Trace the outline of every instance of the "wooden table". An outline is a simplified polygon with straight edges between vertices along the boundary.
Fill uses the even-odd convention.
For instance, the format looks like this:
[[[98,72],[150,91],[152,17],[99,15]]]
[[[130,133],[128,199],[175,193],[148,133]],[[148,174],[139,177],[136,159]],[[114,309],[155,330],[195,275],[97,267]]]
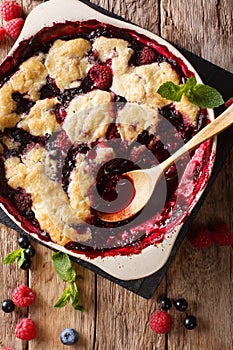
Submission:
[[[1,288],[0,295],[1,300],[10,297],[13,289],[23,283],[29,284],[36,293],[36,302],[27,310],[17,310],[11,314],[0,313],[0,346],[8,346],[16,349],[43,350],[57,350],[67,348],[60,343],[59,336],[61,331],[68,326],[79,330],[80,338],[78,344],[71,349],[128,350],[207,350],[232,350],[232,300],[232,247],[219,247],[213,246],[205,250],[197,250],[185,239],[160,286],[150,300],[144,299],[76,264],[77,273],[81,276],[78,282],[81,298],[86,311],[82,313],[73,310],[70,305],[60,310],[55,310],[52,305],[64,289],[64,285],[54,272],[51,259],[51,251],[35,243],[36,255],[33,259],[33,265],[28,275],[14,265],[0,266]],[[232,46],[233,42],[232,22],[233,8],[232,0],[191,0],[187,1],[173,0],[117,0],[111,1],[101,0],[93,2],[130,20],[228,70],[233,72]],[[232,151],[196,218],[194,223],[211,225],[220,220],[227,222],[233,230],[232,210],[233,206],[233,153]],[[186,331],[182,325],[183,314],[171,310],[174,325],[169,335],[155,335],[149,327],[149,318],[152,312],[158,309],[158,297],[165,294],[172,298],[184,297],[188,300],[190,313],[197,315],[198,327],[192,331]],[[38,333],[37,338],[27,344],[15,338],[14,329],[18,321],[26,315],[32,318],[37,325]],[[11,251],[18,248],[16,232],[1,225],[0,246],[2,260]],[[0,45],[1,60],[13,44],[13,40],[5,39]],[[26,15],[41,1],[21,0]]]

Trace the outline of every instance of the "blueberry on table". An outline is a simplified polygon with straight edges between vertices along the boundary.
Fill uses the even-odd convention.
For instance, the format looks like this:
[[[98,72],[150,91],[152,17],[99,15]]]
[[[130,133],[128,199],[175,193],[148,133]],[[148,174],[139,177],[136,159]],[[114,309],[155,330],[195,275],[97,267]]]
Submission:
[[[23,263],[20,267],[22,270],[29,270],[31,267],[31,259],[30,258],[26,258]]]
[[[34,256],[36,252],[35,251],[34,247],[30,245],[25,249],[24,253],[26,257],[30,258]]]
[[[160,300],[160,302],[162,310],[166,311],[170,309],[172,307],[172,303],[170,299],[166,297],[162,297]]]
[[[25,248],[24,249],[28,247],[30,243],[27,237],[25,236],[20,236],[18,239],[18,244],[21,248]]]
[[[187,301],[183,298],[181,298],[176,300],[175,299],[174,304],[175,306],[178,311],[182,312],[186,310],[188,306],[188,305]]]
[[[15,306],[14,302],[10,299],[7,299],[3,301],[2,304],[2,310],[6,313],[10,313],[14,311],[15,307]]]
[[[71,328],[67,328],[63,330],[60,335],[60,339],[62,343],[62,344],[67,345],[74,345],[78,340],[78,333],[75,329]]]
[[[185,318],[183,323],[184,323],[185,328],[188,328],[186,329],[191,330],[195,328],[197,324],[196,319],[196,317],[192,315],[187,315]]]

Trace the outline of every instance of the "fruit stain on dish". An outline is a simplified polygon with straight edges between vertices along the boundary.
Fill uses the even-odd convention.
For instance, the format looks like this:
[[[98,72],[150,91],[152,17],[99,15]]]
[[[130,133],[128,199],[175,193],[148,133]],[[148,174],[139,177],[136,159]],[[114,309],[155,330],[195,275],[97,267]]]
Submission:
[[[132,170],[151,167],[160,163],[187,141],[209,122],[208,112],[204,109],[189,106],[195,115],[195,120],[190,120],[184,110],[187,102],[182,105],[159,99],[155,91],[150,93],[157,96],[158,104],[155,108],[149,92],[153,87],[150,80],[153,72],[157,69],[158,79],[164,74],[173,75],[178,83],[194,75],[188,68],[181,58],[177,57],[164,46],[151,39],[132,30],[122,29],[93,20],[82,22],[70,22],[56,24],[52,27],[45,28],[29,39],[22,41],[12,56],[7,57],[1,65],[0,73],[1,89],[16,85],[15,76],[22,73],[20,67],[32,57],[45,76],[36,92],[32,87],[18,91],[12,90],[11,97],[12,108],[11,117],[16,119],[15,123],[1,127],[0,136],[0,177],[1,181],[0,200],[6,209],[22,226],[28,232],[36,233],[41,240],[55,242],[74,252],[85,255],[90,258],[110,256],[138,254],[146,247],[161,243],[169,233],[187,217],[190,208],[207,182],[213,155],[212,142],[208,141],[166,171],[148,204],[143,210],[134,217],[119,223],[105,223],[98,218],[97,210],[105,211],[110,207],[112,212],[127,206],[135,194],[133,185],[123,174]],[[77,81],[70,81],[66,86],[51,66],[57,50],[62,52],[62,45],[67,45],[78,38],[86,51],[79,58],[80,64]],[[29,175],[24,165],[34,166],[32,155],[39,159],[38,164],[43,163],[45,172],[42,177],[41,187],[36,198],[36,185],[33,190],[27,182],[25,188],[18,178],[14,178],[13,168],[19,166],[23,169],[25,178]],[[40,132],[34,130],[32,113],[38,113],[38,109],[51,123],[51,130]],[[124,86],[129,79],[132,90],[135,80],[137,93],[142,86],[142,95],[140,104]],[[103,124],[97,119],[96,130],[102,134],[94,133],[89,127],[88,120],[97,111],[97,115],[105,117]],[[62,208],[55,208],[46,196],[47,192],[61,196],[54,198],[53,202],[59,199]],[[140,116],[146,115],[145,119],[135,122],[126,118],[133,113],[137,114],[138,108],[142,110]],[[83,116],[77,106],[86,104],[84,123],[88,130],[78,129]],[[39,197],[49,213],[47,219],[43,221],[45,214],[36,207]],[[59,226],[53,216],[58,213],[68,215],[67,222],[59,221]],[[84,181],[88,176],[94,179],[86,190]],[[74,219],[73,212],[78,215],[78,224]],[[78,213],[80,202],[85,208]],[[55,232],[60,226],[64,228],[63,232]],[[107,50],[101,52],[101,42]],[[166,67],[165,72],[160,72],[161,67]],[[81,197],[76,196],[77,187]],[[48,230],[55,225],[54,231]],[[96,101],[96,105],[92,105],[92,100]],[[71,208],[69,215],[66,208]],[[68,51],[74,47],[68,46]],[[145,88],[148,94],[145,98]],[[101,99],[101,109],[98,104]],[[39,158],[42,152],[44,158]],[[65,205],[70,200],[71,204]],[[82,68],[85,72],[82,76]],[[79,177],[79,183],[75,180]]]

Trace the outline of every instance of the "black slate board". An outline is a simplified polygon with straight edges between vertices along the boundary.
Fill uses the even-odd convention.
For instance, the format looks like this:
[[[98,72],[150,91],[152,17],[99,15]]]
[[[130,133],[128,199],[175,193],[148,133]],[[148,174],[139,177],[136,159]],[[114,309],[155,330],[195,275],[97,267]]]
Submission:
[[[212,174],[207,186],[201,198],[191,213],[188,219],[183,226],[174,245],[169,258],[165,265],[158,271],[148,277],[135,280],[123,281],[115,278],[89,263],[83,261],[72,257],[72,260],[117,284],[147,299],[151,298],[156,289],[165,275],[179,247],[183,240],[188,229],[201,206],[207,194],[210,190],[213,182],[223,165],[229,152],[233,146],[233,127],[231,127],[218,136],[216,159]],[[216,88],[222,94],[225,101],[226,101],[231,97],[233,97],[233,74],[183,49],[178,47],[180,51],[190,62],[199,74],[201,77],[204,83]],[[13,222],[9,218],[0,208],[0,222],[12,228],[21,233],[26,233]],[[105,14],[123,20],[125,20],[85,0],[81,1]],[[215,112],[216,116],[217,116],[221,113],[223,108],[218,108]]]

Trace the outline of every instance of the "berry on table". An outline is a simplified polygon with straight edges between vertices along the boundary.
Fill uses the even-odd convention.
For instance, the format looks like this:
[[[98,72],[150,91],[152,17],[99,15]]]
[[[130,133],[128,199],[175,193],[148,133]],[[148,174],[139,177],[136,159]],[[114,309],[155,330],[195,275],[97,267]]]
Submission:
[[[12,19],[20,17],[22,9],[21,7],[16,1],[12,0],[4,0],[0,5],[0,13],[3,19],[6,21],[12,20]]]
[[[30,244],[30,243],[27,237],[22,235],[22,237],[21,235],[18,239],[18,245],[22,248],[27,248]]]
[[[160,302],[162,310],[166,311],[170,309],[172,307],[172,303],[170,299],[166,297],[162,297],[160,300]]]
[[[187,315],[184,320],[184,324],[185,328],[189,329],[187,330],[191,330],[193,329],[197,326],[196,317],[192,315]]]
[[[31,267],[31,263],[32,265],[31,260],[30,258],[26,258],[20,267],[22,270],[29,270]]]
[[[13,300],[9,299],[7,299],[3,301],[2,304],[2,309],[5,313],[9,313],[13,312],[15,308],[15,304],[14,304]]]
[[[6,33],[5,28],[4,29],[1,25],[0,28],[0,41],[3,39]]]
[[[26,340],[28,341],[34,339],[36,336],[36,328],[34,323],[31,319],[27,318],[23,318],[20,323],[16,326],[15,333],[16,337],[22,340]]]
[[[187,309],[188,305],[187,301],[183,298],[182,298],[175,300],[174,303],[176,309],[181,312],[185,311]]]
[[[30,245],[25,249],[24,253],[26,257],[31,258],[34,256],[35,256],[35,248],[31,245]]]
[[[166,311],[157,311],[152,314],[150,320],[150,326],[152,330],[153,331],[160,334],[166,333],[170,330],[172,326],[172,322],[171,317]]]
[[[6,23],[5,30],[6,30],[6,34],[13,39],[16,40],[20,34],[21,31],[24,24],[24,20],[21,18],[14,18],[16,19],[12,19]]]
[[[12,299],[15,305],[19,307],[27,307],[31,305],[34,301],[35,300],[35,296],[32,290],[26,285],[20,285],[19,287],[15,288],[15,289],[12,294]]]
[[[233,244],[233,236],[231,233],[229,226],[225,223],[219,223],[215,225],[215,226],[212,233],[212,240],[216,245],[221,246],[225,246]]]
[[[62,344],[67,345],[74,345],[78,340],[78,333],[75,329],[71,328],[67,328],[63,330],[60,335],[60,339],[62,343]]]
[[[190,237],[190,242],[193,247],[200,249],[208,248],[212,243],[212,239],[210,230],[208,228],[204,227],[201,227],[197,229],[194,235]]]

